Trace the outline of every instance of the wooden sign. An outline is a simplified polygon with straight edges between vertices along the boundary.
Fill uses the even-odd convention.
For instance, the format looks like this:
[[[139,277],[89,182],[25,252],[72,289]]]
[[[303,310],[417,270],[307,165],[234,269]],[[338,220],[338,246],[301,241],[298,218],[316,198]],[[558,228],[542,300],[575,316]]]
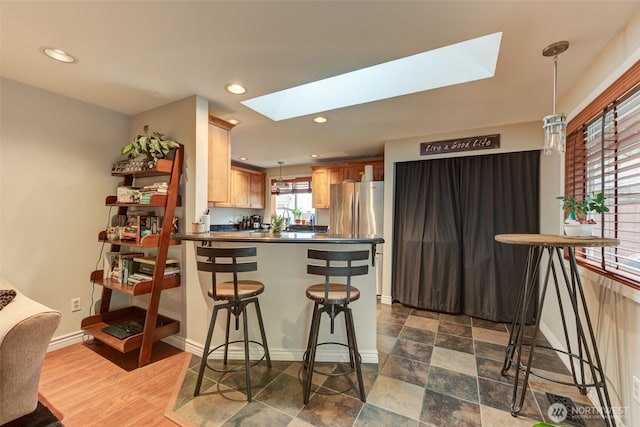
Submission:
[[[495,134],[493,135],[489,135],[455,139],[433,142],[426,142],[420,143],[420,155],[429,155],[456,152],[500,148],[500,134]]]

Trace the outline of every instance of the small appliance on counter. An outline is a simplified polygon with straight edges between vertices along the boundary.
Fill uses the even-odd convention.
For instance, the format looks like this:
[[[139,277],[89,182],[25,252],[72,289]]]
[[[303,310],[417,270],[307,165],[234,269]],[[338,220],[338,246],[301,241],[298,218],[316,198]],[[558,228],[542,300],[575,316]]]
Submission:
[[[262,217],[259,215],[252,215],[251,218],[251,228],[255,230],[259,230],[261,228],[262,222]]]

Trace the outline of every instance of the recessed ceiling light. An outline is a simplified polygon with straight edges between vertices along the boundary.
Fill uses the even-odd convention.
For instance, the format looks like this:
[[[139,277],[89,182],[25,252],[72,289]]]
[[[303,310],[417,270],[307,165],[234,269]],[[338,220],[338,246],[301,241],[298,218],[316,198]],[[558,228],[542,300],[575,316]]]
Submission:
[[[57,61],[67,63],[74,63],[78,60],[73,56],[61,49],[50,48],[42,48],[41,51],[47,56]]]
[[[313,120],[315,123],[322,124],[326,123],[329,120],[325,117],[321,116],[316,116],[318,117],[314,117]]]
[[[244,161],[248,160],[248,158],[246,157],[239,157],[239,160]]]
[[[501,40],[502,32],[492,34],[360,69],[243,101],[243,104],[273,120],[277,121],[405,95],[433,89],[493,77],[495,72]]]
[[[229,92],[234,94],[239,95],[246,93],[246,88],[239,84],[230,84],[226,86],[226,88]]]
[[[310,157],[313,158],[317,158],[320,156],[317,154],[311,154]]]
[[[239,120],[234,118],[229,118],[231,119],[226,120],[230,123],[234,125],[238,125],[240,122]]]

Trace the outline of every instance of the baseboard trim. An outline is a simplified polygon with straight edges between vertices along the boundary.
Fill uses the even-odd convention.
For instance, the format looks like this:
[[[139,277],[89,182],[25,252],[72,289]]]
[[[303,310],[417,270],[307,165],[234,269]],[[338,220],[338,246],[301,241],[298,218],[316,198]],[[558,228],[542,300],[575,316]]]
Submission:
[[[190,340],[178,335],[173,335],[163,339],[162,341],[175,347],[200,357],[203,353],[204,345],[196,341]],[[81,330],[76,332],[53,338],[48,347],[47,351],[53,351],[71,345],[82,342],[84,334]],[[318,348],[316,355],[316,361],[325,362],[342,362],[348,360],[347,352],[343,350],[330,350]],[[304,350],[294,350],[270,348],[270,355],[273,360],[286,361],[299,361],[303,359]],[[363,363],[378,363],[378,351],[360,351],[361,358]],[[240,360],[244,359],[244,354],[243,350],[232,346],[229,351],[228,357],[233,360]],[[258,358],[262,357],[261,348],[250,349],[251,358]],[[220,349],[213,354],[213,359],[223,359],[223,351]]]
[[[380,302],[383,304],[387,305],[391,305],[393,301],[391,296],[380,295]]]
[[[201,357],[204,349],[204,345],[198,342],[191,340],[186,340],[182,337],[172,336],[164,340],[166,342],[193,354]],[[293,350],[269,347],[270,356],[273,360],[284,361],[299,361],[303,359],[304,349],[298,350]],[[348,356],[346,351],[342,350],[329,350],[318,348],[316,355],[316,360],[321,362],[342,361],[348,361]],[[360,351],[361,358],[363,363],[378,363],[378,351]],[[243,350],[232,346],[229,350],[228,357],[233,360],[240,360],[244,359],[244,354]],[[262,350],[258,347],[250,349],[251,359],[257,359],[262,357]],[[223,350],[220,349],[213,354],[213,359],[223,359]]]
[[[60,349],[83,341],[84,332],[81,330],[79,330],[74,332],[52,338],[48,346],[47,351],[48,352]]]

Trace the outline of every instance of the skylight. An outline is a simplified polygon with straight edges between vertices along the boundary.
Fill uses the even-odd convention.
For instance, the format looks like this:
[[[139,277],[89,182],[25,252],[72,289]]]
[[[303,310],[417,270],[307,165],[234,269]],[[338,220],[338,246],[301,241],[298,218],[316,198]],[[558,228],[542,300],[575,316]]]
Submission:
[[[502,34],[502,31],[440,48],[305,84],[243,101],[241,103],[275,121],[302,116],[423,91],[492,77],[494,76]]]

